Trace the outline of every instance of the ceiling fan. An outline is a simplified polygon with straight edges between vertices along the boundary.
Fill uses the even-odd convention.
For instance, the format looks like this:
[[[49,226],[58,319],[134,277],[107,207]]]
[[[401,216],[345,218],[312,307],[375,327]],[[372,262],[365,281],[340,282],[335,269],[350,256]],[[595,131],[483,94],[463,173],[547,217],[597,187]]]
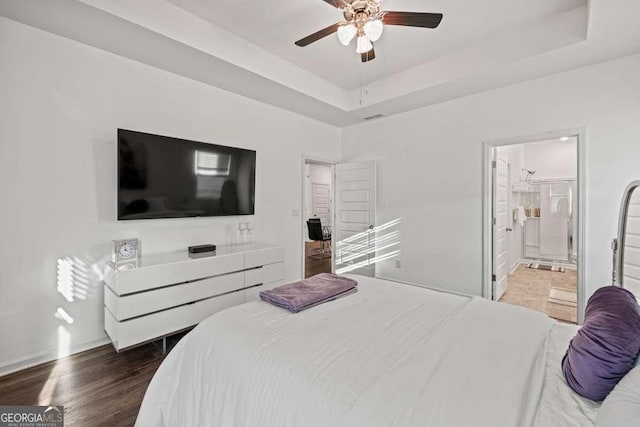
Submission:
[[[402,12],[380,10],[382,0],[322,0],[339,9],[343,12],[345,21],[334,24],[295,42],[297,46],[304,47],[327,36],[336,32],[340,41],[344,46],[348,46],[353,39],[357,37],[356,52],[360,54],[362,62],[367,62],[375,59],[375,53],[373,43],[377,41],[382,35],[385,25],[409,26],[414,27],[437,28],[444,15],[437,13]]]

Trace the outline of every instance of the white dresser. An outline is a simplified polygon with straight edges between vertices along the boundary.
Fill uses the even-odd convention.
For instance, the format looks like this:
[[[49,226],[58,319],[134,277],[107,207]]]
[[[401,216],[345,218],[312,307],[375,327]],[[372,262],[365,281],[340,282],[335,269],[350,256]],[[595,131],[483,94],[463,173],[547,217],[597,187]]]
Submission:
[[[166,336],[194,326],[211,315],[226,308],[257,299],[260,291],[280,285],[284,278],[284,256],[282,247],[258,243],[240,245],[218,246],[215,255],[200,255],[190,256],[186,250],[175,252],[145,256],[139,260],[137,268],[118,270],[111,262],[107,265],[104,282],[104,312],[105,330],[117,351],[122,350]]]

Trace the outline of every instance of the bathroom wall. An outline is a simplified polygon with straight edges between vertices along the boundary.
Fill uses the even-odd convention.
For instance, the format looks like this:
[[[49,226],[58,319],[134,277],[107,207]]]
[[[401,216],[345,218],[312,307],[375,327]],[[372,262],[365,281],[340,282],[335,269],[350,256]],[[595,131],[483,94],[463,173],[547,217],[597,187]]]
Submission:
[[[564,179],[576,179],[578,170],[577,147],[577,138],[573,137],[566,140],[543,141],[524,145],[524,162],[527,169],[537,171],[532,177],[532,181]],[[545,228],[543,220],[540,224],[541,228],[539,233],[540,238],[547,236],[546,240],[560,238],[561,232],[563,241],[569,236],[564,235],[564,231],[554,230],[547,220]],[[557,249],[552,250],[553,255],[549,254],[535,255],[544,258],[554,258],[564,259],[566,255],[560,255],[560,243],[552,245]],[[573,207],[572,212],[577,213],[577,187],[574,180],[571,184],[573,195]],[[577,219],[574,215],[573,228],[573,236],[577,236]],[[533,248],[533,254],[537,254],[538,248]],[[535,236],[539,234],[534,232]]]
[[[524,167],[530,170],[536,170],[531,180],[550,179],[556,179],[577,178],[577,138],[573,137],[565,141],[559,140],[531,143],[523,145],[524,155]]]
[[[522,168],[536,172],[531,178],[532,183],[538,180],[565,179],[575,179],[577,175],[577,138],[573,137],[565,141],[561,140],[544,141],[503,147],[498,148],[499,155],[509,161],[510,187],[522,187],[522,183],[528,175]],[[509,226],[514,230],[509,233],[509,260],[511,269],[515,268],[521,259],[525,257],[522,247],[523,235],[523,227],[516,221],[510,219]],[[509,191],[509,203],[511,211],[518,207],[525,204],[525,193]],[[573,235],[577,236],[577,219],[573,225]],[[575,181],[572,186],[574,195],[578,195]],[[574,197],[574,212],[577,212],[577,198]]]

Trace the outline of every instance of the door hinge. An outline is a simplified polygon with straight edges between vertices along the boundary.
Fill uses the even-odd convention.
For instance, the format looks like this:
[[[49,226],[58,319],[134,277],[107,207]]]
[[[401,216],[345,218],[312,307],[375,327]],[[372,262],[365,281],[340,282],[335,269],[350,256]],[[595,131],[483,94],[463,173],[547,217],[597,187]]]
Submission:
[[[497,278],[495,274],[492,274],[492,281],[495,282],[496,282]]]
[[[492,168],[495,168],[493,169],[497,168],[497,161],[495,160],[493,160],[491,164],[492,164]]]
[[[494,226],[497,225],[497,221],[496,218],[493,218],[492,222]]]

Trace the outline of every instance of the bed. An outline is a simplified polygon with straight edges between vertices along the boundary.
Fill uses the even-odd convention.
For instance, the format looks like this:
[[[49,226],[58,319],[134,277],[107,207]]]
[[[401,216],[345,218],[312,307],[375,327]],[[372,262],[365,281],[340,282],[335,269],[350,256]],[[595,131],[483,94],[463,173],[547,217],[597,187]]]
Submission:
[[[261,301],[252,302],[217,313],[199,325],[179,342],[160,367],[147,390],[137,421],[137,426],[410,426],[593,426],[599,405],[575,394],[566,384],[561,372],[560,361],[578,327],[559,323],[538,312],[474,297],[468,298],[362,276],[349,276],[358,281],[358,293],[294,314]]]

